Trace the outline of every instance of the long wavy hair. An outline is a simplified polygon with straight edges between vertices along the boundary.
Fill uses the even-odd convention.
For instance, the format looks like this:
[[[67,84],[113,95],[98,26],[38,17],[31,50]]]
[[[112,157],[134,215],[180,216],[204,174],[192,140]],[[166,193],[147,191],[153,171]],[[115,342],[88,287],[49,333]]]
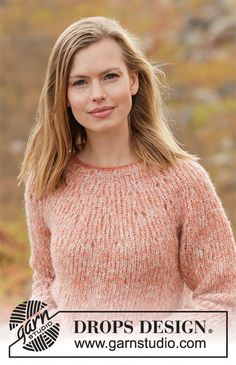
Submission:
[[[70,157],[71,153],[78,153],[86,143],[87,137],[85,128],[76,120],[67,104],[67,94],[68,80],[70,69],[74,55],[80,50],[104,39],[110,38],[116,41],[120,46],[125,64],[130,71],[136,71],[139,78],[139,88],[137,94],[132,97],[132,107],[128,117],[128,121],[131,144],[138,158],[143,162],[145,167],[150,168],[154,165],[164,168],[175,163],[180,159],[186,158],[194,160],[198,159],[181,148],[170,131],[167,120],[164,115],[164,105],[161,91],[163,71],[154,62],[147,59],[144,53],[140,40],[123,27],[117,20],[100,16],[81,18],[69,26],[59,37],[54,46],[49,59],[45,81],[41,94],[37,111],[36,122],[29,136],[18,179],[18,185],[26,182],[31,175],[34,181],[35,191],[38,195],[53,191],[65,183],[64,172]]]

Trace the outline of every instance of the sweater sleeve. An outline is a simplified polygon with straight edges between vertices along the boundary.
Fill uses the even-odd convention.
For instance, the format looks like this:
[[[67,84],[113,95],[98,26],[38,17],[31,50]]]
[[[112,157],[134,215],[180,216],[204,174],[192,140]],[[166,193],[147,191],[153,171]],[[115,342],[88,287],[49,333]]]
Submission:
[[[29,263],[33,271],[32,294],[30,299],[40,300],[46,303],[49,310],[57,307],[51,295],[51,286],[55,277],[51,259],[50,246],[50,238],[51,236],[50,231],[44,220],[42,198],[36,198],[33,187],[29,178],[25,187],[24,198],[28,232],[31,249],[31,253]]]
[[[222,204],[208,175],[204,168],[196,162],[190,162],[190,174],[185,180],[184,193],[185,197],[183,206],[184,216],[180,241],[180,265],[182,274],[185,282],[192,292],[192,303],[182,308],[185,310],[228,310],[230,313],[235,311],[236,305],[236,249],[230,224],[223,209]],[[182,174],[186,176],[186,170]]]

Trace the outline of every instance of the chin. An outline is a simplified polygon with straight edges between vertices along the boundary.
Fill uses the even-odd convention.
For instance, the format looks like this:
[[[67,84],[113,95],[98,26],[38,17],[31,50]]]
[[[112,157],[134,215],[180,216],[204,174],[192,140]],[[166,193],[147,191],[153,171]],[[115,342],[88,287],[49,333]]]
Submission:
[[[109,130],[115,128],[119,128],[117,127],[121,126],[121,123],[117,121],[113,121],[108,119],[106,120],[99,120],[94,123],[93,124],[93,128],[91,125],[91,129],[98,130]]]

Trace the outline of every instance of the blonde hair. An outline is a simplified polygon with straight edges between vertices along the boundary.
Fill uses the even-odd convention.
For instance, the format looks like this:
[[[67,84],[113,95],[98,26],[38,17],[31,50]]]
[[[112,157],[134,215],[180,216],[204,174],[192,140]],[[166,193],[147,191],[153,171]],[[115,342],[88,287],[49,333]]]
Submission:
[[[160,89],[161,84],[160,77],[164,74],[154,62],[147,60],[139,40],[131,34],[116,20],[104,17],[97,16],[80,19],[72,24],[59,36],[51,53],[47,69],[46,77],[40,98],[37,113],[36,123],[29,136],[18,180],[18,185],[27,181],[28,177],[32,175],[34,179],[35,190],[38,195],[53,191],[65,183],[64,172],[70,157],[70,153],[76,153],[82,149],[86,142],[87,137],[85,128],[76,121],[71,111],[67,106],[67,88],[69,73],[73,57],[79,50],[106,38],[114,39],[120,46],[128,70],[136,71],[139,78],[139,88],[137,94],[132,97],[132,107],[128,117],[130,139],[135,153],[148,169],[154,165],[165,168],[183,158],[198,159],[179,147],[169,128],[163,112],[163,102]]]

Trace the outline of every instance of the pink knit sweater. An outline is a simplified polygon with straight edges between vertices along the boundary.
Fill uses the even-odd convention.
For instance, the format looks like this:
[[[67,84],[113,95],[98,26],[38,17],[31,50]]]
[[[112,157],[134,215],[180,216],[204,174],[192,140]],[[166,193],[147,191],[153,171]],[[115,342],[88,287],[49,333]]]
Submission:
[[[179,310],[183,309],[200,310],[230,310],[236,306],[236,251],[231,228],[213,185],[206,171],[199,163],[186,160],[180,161],[177,165],[162,172],[156,167],[151,171],[145,170],[140,162],[118,167],[105,168],[87,165],[78,160],[77,155],[71,155],[65,174],[67,185],[39,199],[35,198],[33,186],[27,182],[24,196],[31,249],[30,264],[33,270],[32,298],[44,301],[51,307],[60,310]]]

